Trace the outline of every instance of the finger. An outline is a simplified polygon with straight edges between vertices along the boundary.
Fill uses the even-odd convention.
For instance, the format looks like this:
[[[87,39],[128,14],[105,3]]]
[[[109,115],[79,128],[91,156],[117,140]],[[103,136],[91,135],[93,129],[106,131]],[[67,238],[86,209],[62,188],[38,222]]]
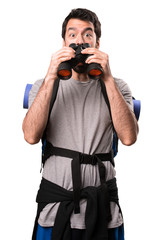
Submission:
[[[98,53],[101,54],[105,54],[103,52],[96,48],[87,48],[81,51],[83,52],[80,53],[85,54],[94,54]]]
[[[66,50],[62,49],[64,50],[60,50],[54,54],[53,54],[51,58],[54,63],[55,61],[58,62],[70,60],[70,59],[75,57],[75,55],[74,51]]]
[[[97,54],[89,56],[86,60],[86,63],[90,63],[91,60],[92,62],[95,61],[93,62],[100,61],[104,61],[104,60],[103,56],[99,55],[95,55]]]
[[[64,56],[68,56],[75,57],[75,50],[74,50],[70,48],[66,48],[68,49],[63,49],[58,52],[57,53],[58,58],[59,57]]]
[[[69,52],[63,52],[59,53],[56,57],[58,59],[65,57],[74,58],[75,57],[75,53]]]
[[[95,48],[87,48],[83,50],[80,52],[83,54],[95,54],[96,50]]]
[[[98,64],[102,65],[102,60],[98,58],[91,58],[93,59],[86,60],[87,65],[88,64],[95,63],[100,63]]]
[[[64,56],[60,58],[59,59],[59,63],[67,61],[68,61],[73,57],[68,56],[64,57]]]

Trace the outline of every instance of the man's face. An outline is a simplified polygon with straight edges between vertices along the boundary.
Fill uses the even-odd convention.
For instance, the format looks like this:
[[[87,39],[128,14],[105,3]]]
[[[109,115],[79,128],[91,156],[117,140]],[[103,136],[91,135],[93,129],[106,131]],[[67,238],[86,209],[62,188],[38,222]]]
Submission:
[[[78,45],[85,43],[89,43],[91,47],[98,48],[99,48],[99,41],[100,40],[96,41],[96,35],[94,31],[94,26],[91,22],[83,21],[79,19],[74,19],[74,18],[69,20],[67,25],[66,28],[65,39],[63,43],[63,45],[68,47],[71,43],[74,43]],[[85,71],[86,66],[85,66],[80,63],[74,69],[76,72],[81,73]]]
[[[92,47],[99,48],[99,42],[100,41],[96,42],[96,35],[94,31],[94,26],[91,22],[83,21],[79,19],[74,19],[74,18],[69,20],[67,25],[66,28],[65,38],[64,42],[64,46],[68,46],[72,43],[79,44],[85,43],[89,43],[91,46]]]

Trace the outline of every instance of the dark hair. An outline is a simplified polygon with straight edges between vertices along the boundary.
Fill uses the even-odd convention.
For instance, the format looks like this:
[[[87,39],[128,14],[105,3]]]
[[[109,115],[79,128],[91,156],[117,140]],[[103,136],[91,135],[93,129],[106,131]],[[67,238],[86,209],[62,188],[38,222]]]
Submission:
[[[98,42],[98,40],[101,36],[101,24],[98,19],[97,15],[93,12],[87,9],[79,8],[75,9],[73,9],[65,19],[62,25],[62,38],[65,39],[66,27],[69,20],[73,18],[78,19],[85,21],[91,22],[94,26],[94,30],[96,35],[96,39]]]

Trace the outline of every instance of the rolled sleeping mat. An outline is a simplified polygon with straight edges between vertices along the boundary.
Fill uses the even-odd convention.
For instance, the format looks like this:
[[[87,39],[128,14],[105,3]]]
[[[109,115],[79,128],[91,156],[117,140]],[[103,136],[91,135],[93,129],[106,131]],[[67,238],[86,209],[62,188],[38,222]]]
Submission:
[[[134,111],[137,121],[139,120],[140,113],[141,109],[141,101],[139,100],[133,99]]]
[[[32,87],[32,84],[27,84],[25,89],[23,103],[23,108],[28,109],[28,103],[29,97],[29,93]]]

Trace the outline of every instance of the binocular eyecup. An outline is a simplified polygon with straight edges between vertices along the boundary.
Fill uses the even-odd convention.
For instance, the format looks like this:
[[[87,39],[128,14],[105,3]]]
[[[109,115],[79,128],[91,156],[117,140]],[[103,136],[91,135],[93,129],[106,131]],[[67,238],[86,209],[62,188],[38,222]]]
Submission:
[[[60,63],[57,74],[58,78],[62,79],[63,80],[69,80],[67,79],[71,78],[72,74],[72,70],[70,65],[67,61],[65,62]]]
[[[72,69],[69,63],[66,61],[67,62],[62,62],[59,66],[57,74],[58,77],[63,80],[69,80],[67,79],[71,78],[72,74]],[[88,76],[92,79],[95,79],[96,80],[100,78],[100,77],[103,73],[103,71],[101,65],[96,63],[93,63],[89,64],[87,68],[87,72]]]
[[[103,70],[100,64],[96,63],[91,63],[90,65],[89,63],[87,70],[88,76],[92,79],[96,80],[100,78],[102,76],[103,72]]]

